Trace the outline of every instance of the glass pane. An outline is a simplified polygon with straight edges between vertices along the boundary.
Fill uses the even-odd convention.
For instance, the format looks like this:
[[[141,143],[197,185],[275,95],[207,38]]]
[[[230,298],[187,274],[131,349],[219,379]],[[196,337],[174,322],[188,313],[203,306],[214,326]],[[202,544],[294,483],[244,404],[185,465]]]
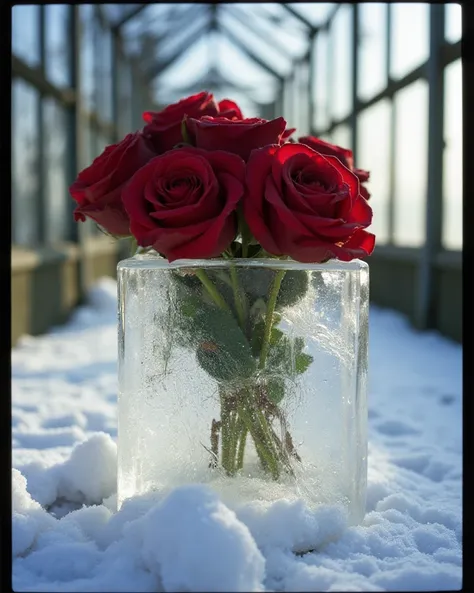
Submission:
[[[101,132],[99,132],[97,136],[97,148],[98,152],[97,153],[98,155],[102,153],[105,150],[106,146],[111,145],[112,141],[108,136]]]
[[[352,67],[351,63],[352,45],[352,6],[348,5],[342,5],[339,9],[335,16],[330,30],[331,40],[330,44],[331,62],[330,76],[331,84],[330,104],[333,119],[341,119],[348,115],[352,108]]]
[[[289,124],[291,125],[288,127],[296,127],[299,133],[299,123],[301,116],[301,97],[299,88],[298,83],[298,74],[297,67],[293,73],[293,76],[290,84],[291,86],[292,99],[291,100],[291,118]]]
[[[46,17],[45,43],[46,59],[46,76],[52,83],[62,87],[71,85],[70,52],[71,45],[69,32],[72,6],[67,5],[45,5]]]
[[[85,109],[91,111],[95,109],[94,74],[94,5],[80,5],[81,25],[81,42],[80,46],[81,80],[81,90],[83,105]]]
[[[132,131],[132,108],[131,101],[132,87],[131,68],[129,63],[119,56],[118,56],[117,60],[119,89],[118,106],[118,130],[121,137]]]
[[[32,66],[36,66],[40,64],[40,7],[36,5],[27,5],[23,6],[13,6],[12,11],[12,50],[14,54]]]
[[[395,99],[396,116],[395,135],[394,223],[394,243],[407,246],[421,246],[425,239],[425,220],[427,183],[428,115],[428,83],[423,80],[419,80],[396,94]]]
[[[454,43],[460,40],[462,35],[462,9],[460,4],[453,4],[455,3],[445,5],[445,40],[451,43]]]
[[[67,115],[63,107],[53,99],[47,97],[43,104],[43,113],[45,129],[49,132],[43,138],[44,145],[46,177],[45,181],[46,205],[46,239],[50,242],[65,240],[68,236],[68,228],[70,224],[70,197],[68,197],[67,150],[68,131],[67,126]]]
[[[314,122],[315,127],[320,130],[326,128],[329,123],[327,83],[328,81],[328,36],[324,31],[317,34],[315,41],[315,58],[313,63],[314,73],[314,87],[313,92],[315,99],[315,104],[314,113],[315,117]]]
[[[309,74],[308,63],[301,63],[297,69],[297,80],[298,82],[297,87],[299,95],[299,118],[297,122],[297,132],[303,135],[310,134],[310,130],[308,114],[308,104],[309,100],[308,96]]]
[[[80,169],[86,168],[91,164],[94,157],[95,156],[92,149],[92,125],[89,117],[83,114],[81,121],[81,131],[82,135],[81,142],[81,146],[83,149],[82,153],[79,158],[80,165]]]
[[[283,118],[287,121],[288,127],[294,127],[292,123],[293,118],[292,113],[293,96],[291,84],[291,81],[285,81],[283,89],[283,107],[284,105],[283,114]]]
[[[135,69],[131,68],[132,81],[131,96],[131,107],[132,131],[137,130],[143,127],[144,123],[142,119],[142,113],[148,109],[148,102],[147,98],[148,92],[144,87],[143,82]]]
[[[335,127],[332,131],[332,143],[338,146],[348,149],[352,149],[352,140],[351,127],[348,125],[340,125]]]
[[[307,64],[299,64],[295,66],[294,77],[294,85],[293,89],[294,95],[294,104],[296,108],[294,116],[294,126],[297,130],[298,134],[305,135],[309,134],[308,115],[308,103],[307,99],[308,95],[308,68]]]
[[[33,245],[39,241],[39,196],[40,188],[39,169],[40,165],[39,156],[39,128],[38,124],[39,108],[39,94],[37,90],[23,81],[17,79],[13,81],[12,90],[12,190],[13,197],[12,212],[13,221],[12,226],[13,243],[24,245]]]
[[[137,6],[133,4],[104,4],[103,7],[108,19],[113,22],[117,22],[128,15],[132,13]]]
[[[462,185],[463,174],[462,155],[462,67],[461,60],[459,59],[445,68],[445,98],[444,132],[445,144],[443,170],[443,217],[442,240],[443,246],[449,249],[462,249],[463,242],[462,231],[462,198],[463,194]]]
[[[92,157],[93,158],[89,161],[91,162],[98,156],[101,154],[102,150],[99,146],[97,135],[97,129],[95,125],[91,122],[90,135],[90,149]]]
[[[111,121],[112,117],[112,75],[112,36],[110,31],[97,26],[96,28],[95,49],[95,55],[101,59],[96,59],[95,65],[96,81],[95,83],[97,91],[98,99],[97,109],[99,117],[102,121]]]
[[[412,3],[414,4],[401,4],[397,3],[390,5],[392,15],[391,30],[392,54],[390,58],[390,75],[396,79],[401,78],[426,61],[429,55],[429,4]]]
[[[390,165],[390,128],[391,104],[388,99],[383,99],[371,107],[361,112],[358,118],[358,135],[357,158],[356,167],[370,171],[370,180],[365,184],[371,195],[370,204],[373,210],[373,223],[369,230],[376,235],[377,244],[387,243],[389,239],[389,214],[390,182],[388,173]]]
[[[359,55],[358,96],[363,100],[367,100],[371,98],[383,89],[387,85],[386,66],[386,29],[387,5],[375,3],[373,4],[359,4],[359,29],[360,33],[358,49]]]

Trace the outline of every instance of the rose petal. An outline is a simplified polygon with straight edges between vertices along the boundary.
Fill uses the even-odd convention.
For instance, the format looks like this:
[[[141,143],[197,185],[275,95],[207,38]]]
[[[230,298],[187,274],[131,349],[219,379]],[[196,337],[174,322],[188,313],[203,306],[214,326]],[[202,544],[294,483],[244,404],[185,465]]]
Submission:
[[[253,118],[241,120],[230,120],[220,117],[204,117],[198,120],[194,118],[188,118],[186,125],[197,147],[207,150],[222,150],[239,155],[244,161],[248,159],[252,150],[272,144],[278,144],[286,125],[284,118],[279,118],[269,121]]]

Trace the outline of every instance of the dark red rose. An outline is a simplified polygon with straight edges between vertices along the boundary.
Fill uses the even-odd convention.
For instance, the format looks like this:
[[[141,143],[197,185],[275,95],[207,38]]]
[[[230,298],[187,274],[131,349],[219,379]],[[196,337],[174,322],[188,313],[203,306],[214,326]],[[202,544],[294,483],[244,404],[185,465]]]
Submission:
[[[361,169],[354,168],[353,153],[350,149],[346,149],[339,146],[335,145],[313,136],[308,136],[299,138],[299,142],[308,146],[324,155],[331,155],[336,157],[357,176],[361,184],[360,191],[364,198],[368,200],[370,198],[370,194],[367,189],[362,183],[368,181],[370,174],[369,172]]]
[[[279,144],[286,125],[285,120],[281,117],[269,121],[258,118],[250,118],[239,120],[231,120],[221,117],[211,117],[205,116],[200,119],[188,118],[186,123],[189,134],[194,144],[198,147],[207,150],[223,150],[237,154],[245,160],[247,160],[252,150],[271,144]]]
[[[131,231],[140,246],[146,247],[151,246],[170,261],[185,258],[195,259],[216,257],[224,251],[236,236],[237,228],[236,209],[244,190],[245,164],[238,156],[221,151],[207,151],[191,147],[176,148],[153,159],[134,176],[123,193],[124,206],[129,215]]]
[[[219,109],[219,116],[224,117],[228,119],[235,119],[240,120],[244,119],[242,113],[240,109],[236,103],[228,99],[223,99],[225,100],[220,101],[218,105]]]
[[[375,236],[362,229],[370,225],[372,218],[372,210],[359,191],[359,179],[337,157],[321,154],[304,145],[296,143],[287,143],[281,146],[269,146],[253,152],[248,162],[246,172],[246,191],[243,204],[245,219],[254,236],[266,251],[275,255],[288,255],[297,261],[320,263],[334,257],[344,261],[371,254],[374,248]]]
[[[185,116],[199,118],[205,115],[217,115],[220,109],[214,99],[213,95],[207,92],[202,92],[195,95],[183,99],[176,103],[169,105],[161,111],[157,112],[147,112],[143,113],[143,119],[148,124],[144,127],[143,132],[153,143],[157,154],[161,154],[172,148],[183,141],[181,130],[181,125],[182,121]]]
[[[337,157],[345,166],[351,170],[353,170],[353,154],[351,150],[340,147],[313,136],[306,136],[298,139],[298,143],[304,144],[316,151],[324,155],[329,155]]]
[[[156,155],[146,138],[138,132],[126,136],[121,142],[106,147],[102,154],[95,159],[91,165],[80,172],[76,180],[69,188],[69,192],[78,205],[74,212],[75,221],[85,221],[87,217],[91,218],[111,234],[121,236],[130,235],[129,220],[122,203],[122,189],[138,169],[144,165]]]

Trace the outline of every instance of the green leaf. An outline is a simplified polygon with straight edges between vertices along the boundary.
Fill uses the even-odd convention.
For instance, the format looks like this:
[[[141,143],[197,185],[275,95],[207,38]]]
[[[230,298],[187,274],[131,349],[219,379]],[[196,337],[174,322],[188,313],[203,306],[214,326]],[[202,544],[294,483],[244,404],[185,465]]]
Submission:
[[[255,357],[259,357],[262,348],[264,332],[265,325],[265,321],[258,321],[254,326],[252,331],[251,344],[253,354]],[[274,326],[271,332],[269,341],[270,345],[276,345],[283,336],[283,332]],[[280,318],[278,317],[276,322],[277,324]]]
[[[297,354],[301,353],[304,348],[305,345],[304,340],[302,337],[296,337],[294,340],[294,346],[293,344],[294,352]]]
[[[303,338],[299,337],[292,340],[283,334],[282,334],[276,342],[271,344],[267,360],[267,369],[271,372],[276,372],[290,377],[296,374],[301,374],[305,372],[313,361],[313,357],[303,352],[305,344]]]
[[[277,300],[277,307],[286,307],[294,305],[306,295],[309,285],[308,272],[301,270],[288,270],[286,273],[282,281]]]
[[[200,337],[197,353],[197,358],[202,368],[219,381],[228,381],[250,377],[256,371],[257,365],[249,343],[241,330],[235,317],[230,313],[216,307],[203,306],[196,313],[194,320],[195,325]]]
[[[291,341],[287,336],[283,335],[281,339],[270,347],[267,359],[267,367],[285,374],[290,374],[292,366],[292,354]]]
[[[281,402],[284,397],[285,393],[285,386],[284,379],[280,378],[273,378],[268,380],[267,385],[267,396],[273,403],[277,405]]]
[[[305,372],[309,367],[314,360],[312,356],[308,354],[304,353],[299,353],[295,358],[295,370],[297,374],[301,374]]]

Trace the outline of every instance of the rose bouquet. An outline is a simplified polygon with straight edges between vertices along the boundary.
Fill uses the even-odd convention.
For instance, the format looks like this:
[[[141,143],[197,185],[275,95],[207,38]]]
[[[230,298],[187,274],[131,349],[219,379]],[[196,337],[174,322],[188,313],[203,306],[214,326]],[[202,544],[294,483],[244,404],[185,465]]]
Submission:
[[[203,268],[191,266],[172,267],[168,297],[174,306],[154,322],[169,328],[167,344],[159,345],[171,355],[173,344],[194,352],[199,367],[215,380],[220,406],[220,417],[210,419],[208,444],[200,443],[208,450],[210,466],[220,468],[229,476],[243,469],[247,445],[251,442],[263,472],[278,480],[282,473],[293,474],[294,465],[301,462],[282,403],[292,396],[293,388],[314,360],[301,336],[288,336],[281,324],[286,309],[304,298],[313,280],[310,269],[267,268],[263,271],[240,265],[244,261],[271,260],[322,263],[334,258],[345,262],[371,254],[376,237],[365,230],[371,223],[372,211],[368,203],[369,194],[364,185],[370,174],[354,167],[352,152],[314,137],[302,137],[295,143],[284,119],[244,118],[238,106],[228,99],[217,103],[211,94],[203,92],[162,109],[144,114],[145,128],[108,147],[89,167],[81,171],[69,190],[77,204],[75,220],[93,219],[105,232],[117,238],[130,237],[140,251],[152,250],[168,261],[215,259],[227,261],[227,267]],[[166,353],[162,371],[166,372]]]

